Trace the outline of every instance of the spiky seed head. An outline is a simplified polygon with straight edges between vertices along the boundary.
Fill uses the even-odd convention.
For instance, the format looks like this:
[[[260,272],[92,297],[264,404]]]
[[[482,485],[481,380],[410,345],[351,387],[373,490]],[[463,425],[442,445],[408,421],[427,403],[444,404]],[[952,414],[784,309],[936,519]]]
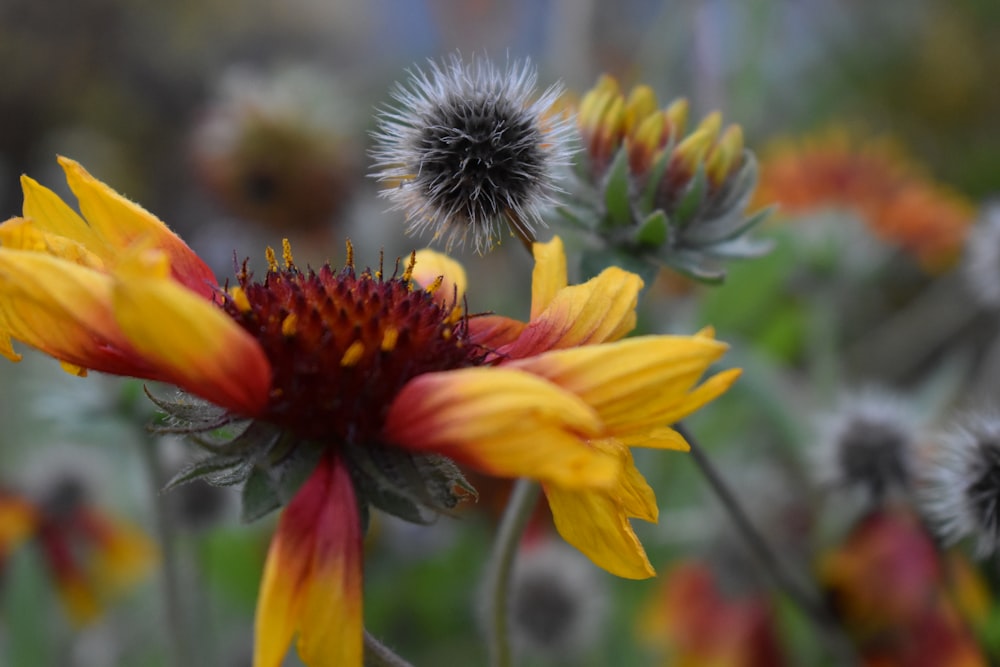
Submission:
[[[925,514],[945,541],[954,542],[964,538],[974,538],[976,554],[982,558],[1000,549],[1000,414],[981,414],[967,417],[940,438],[936,448],[922,462],[920,476],[922,482],[920,497]]]
[[[818,446],[817,475],[823,484],[833,487],[857,490],[865,494],[869,502],[878,504],[894,491],[907,490],[911,484],[917,436],[916,418],[903,399],[881,390],[870,388],[842,400],[839,410],[821,420],[822,435]]]
[[[977,225],[973,227],[966,242],[962,266],[966,285],[978,303],[991,309],[1000,308],[1000,200],[986,207]]]
[[[560,192],[559,171],[570,163],[572,123],[556,106],[562,90],[557,84],[535,95],[536,71],[528,60],[515,62],[502,69],[482,58],[466,63],[456,54],[441,63],[430,61],[427,70],[414,69],[407,83],[398,85],[391,93],[396,104],[379,111],[375,136],[373,176],[387,187],[380,193],[406,214],[408,232],[418,234],[431,230],[435,239],[442,239],[447,249],[469,242],[479,254],[488,251],[501,240],[505,228],[525,239],[533,241],[535,226],[543,224],[542,214]]]
[[[553,541],[521,550],[513,572],[510,602],[510,620],[511,640],[516,649],[526,656],[571,661],[585,655],[599,641],[607,612],[607,595],[600,571],[578,553],[561,543]]]

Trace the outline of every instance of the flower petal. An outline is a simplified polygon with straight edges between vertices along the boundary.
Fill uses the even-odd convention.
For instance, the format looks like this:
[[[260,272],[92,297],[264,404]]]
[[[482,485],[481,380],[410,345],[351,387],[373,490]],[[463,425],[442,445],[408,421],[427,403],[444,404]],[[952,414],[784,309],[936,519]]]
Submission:
[[[361,667],[363,659],[362,578],[362,536],[357,503],[349,474],[337,456],[327,455],[283,511],[267,557],[256,612],[254,667],[278,667],[282,662],[293,635],[299,633],[298,650],[303,661],[311,667]]]
[[[104,271],[105,262],[99,256],[87,248],[83,244],[68,237],[45,231],[32,220],[21,218],[13,218],[0,225],[0,246],[11,249],[25,250],[47,254],[99,271]]]
[[[655,428],[661,429],[677,420],[680,413],[687,414],[728,388],[739,371],[726,373],[718,380],[708,383],[707,389],[689,393],[708,366],[724,353],[728,346],[708,337],[644,336],[609,344],[555,351],[507,363],[504,368],[515,368],[543,377],[575,394],[598,412],[610,435],[617,437],[640,437]],[[668,433],[658,433],[670,442],[673,437]]]
[[[461,304],[465,295],[467,287],[467,279],[465,271],[460,263],[446,255],[427,249],[416,251],[416,261],[412,275],[412,279],[419,285],[426,289],[432,286],[439,278],[443,278],[442,282],[435,292],[445,304],[450,305],[454,303]]]
[[[386,420],[385,435],[392,444],[414,451],[436,452],[492,475],[510,477],[522,476],[558,482],[568,487],[607,485],[615,479],[620,470],[619,462],[613,457],[590,446],[586,441],[602,434],[602,424],[592,409],[573,395],[544,380],[519,371],[496,368],[471,368],[418,376],[404,387],[391,406]]]
[[[155,376],[148,364],[134,352],[117,327],[111,309],[111,279],[106,275],[46,254],[0,248],[0,333],[21,341],[51,356],[77,366],[118,374],[150,378]]]
[[[174,233],[160,220],[138,205],[128,200],[91,175],[78,163],[61,156],[59,162],[65,172],[70,187],[78,200],[81,211],[95,233],[114,251],[124,250],[141,240],[166,253],[170,259],[170,266],[174,278],[192,291],[207,298],[213,295],[217,281],[211,269]]]
[[[526,324],[517,320],[497,315],[483,315],[469,318],[469,331],[472,342],[488,349],[498,349],[517,340],[525,328]]]
[[[25,500],[16,496],[0,493],[0,564],[4,561],[6,556],[32,534],[38,524],[38,512],[32,504]]]
[[[654,491],[639,471],[635,465],[633,456],[628,447],[614,439],[591,441],[592,445],[618,458],[622,466],[622,472],[615,487],[607,493],[614,496],[627,516],[654,523],[658,521],[658,508]]]
[[[103,260],[113,259],[114,250],[108,247],[97,233],[69,206],[54,192],[26,175],[21,175],[21,182],[24,200],[22,209],[24,217],[32,220],[42,231],[75,241]]]
[[[551,304],[558,292],[566,287],[568,283],[566,258],[563,244],[560,238],[557,236],[547,243],[534,243],[532,249],[535,262],[532,277],[532,295],[530,319],[535,320]]]
[[[260,412],[267,403],[271,377],[270,364],[256,340],[220,309],[167,277],[166,257],[159,251],[148,251],[126,260],[116,273],[112,297],[117,324],[133,346],[159,370],[163,379],[219,405],[243,415],[252,416]]]
[[[537,318],[533,317],[516,342],[497,351],[502,355],[517,359],[527,357],[550,350],[597,344],[619,339],[632,330],[637,322],[635,310],[643,281],[638,276],[616,267],[610,267],[586,283],[561,289]]]
[[[614,575],[631,579],[643,579],[655,576],[655,572],[621,504],[614,499],[613,491],[565,489],[554,484],[546,484],[544,488],[557,530],[564,539],[587,556],[596,564]]]

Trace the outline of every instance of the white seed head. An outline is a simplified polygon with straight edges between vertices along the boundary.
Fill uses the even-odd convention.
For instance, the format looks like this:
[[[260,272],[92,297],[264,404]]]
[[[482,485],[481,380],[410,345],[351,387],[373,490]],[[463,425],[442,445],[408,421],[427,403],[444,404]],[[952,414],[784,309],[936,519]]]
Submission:
[[[870,388],[843,399],[837,411],[820,419],[820,437],[817,445],[816,466],[817,476],[822,486],[858,491],[865,494],[868,502],[879,503],[893,492],[906,490],[911,486],[917,435],[917,419],[906,403],[900,398],[878,389]]]
[[[573,662],[593,648],[601,638],[601,630],[606,624],[608,600],[601,571],[576,551],[558,542],[523,550],[519,555],[513,571],[510,598],[510,623],[511,641],[517,651],[524,655],[547,659]]]
[[[965,247],[962,268],[966,284],[974,298],[983,306],[994,309],[1000,308],[1000,202],[995,202],[984,209],[982,216],[977,225],[971,229]]]
[[[921,464],[920,477],[921,483],[919,495],[924,512],[941,537],[950,544],[964,538],[974,538],[977,557],[984,557],[997,551],[1000,546],[1000,414],[970,416],[942,436],[935,447]]]
[[[529,61],[513,62],[503,71],[484,58],[465,63],[455,54],[442,63],[430,62],[427,71],[413,69],[408,84],[400,84],[391,92],[396,105],[380,110],[377,120],[378,129],[374,134],[374,178],[387,185],[381,194],[406,215],[408,233],[420,234],[428,230],[448,248],[470,242],[478,253],[487,252],[501,240],[505,228],[533,239],[535,226],[543,224],[542,213],[561,191],[558,183],[559,171],[570,164],[573,122],[552,110],[562,91],[554,85],[535,97],[536,72]]]

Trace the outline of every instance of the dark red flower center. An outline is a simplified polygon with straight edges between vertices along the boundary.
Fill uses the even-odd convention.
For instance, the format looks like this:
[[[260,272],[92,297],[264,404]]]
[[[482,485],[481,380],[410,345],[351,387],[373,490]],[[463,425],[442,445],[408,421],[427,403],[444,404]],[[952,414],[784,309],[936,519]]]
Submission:
[[[316,271],[296,268],[286,243],[283,268],[279,266],[272,251],[268,251],[269,270],[263,281],[255,281],[245,267],[238,277],[239,287],[228,292],[223,308],[259,341],[273,369],[269,406],[259,418],[287,429],[302,438],[334,444],[373,444],[379,442],[385,415],[395,396],[409,380],[423,373],[461,368],[479,363],[483,355],[468,341],[466,320],[459,309],[441,303],[430,293],[411,284],[412,258],[404,274],[385,279],[380,271],[355,273],[350,248],[347,266],[336,273],[328,264]]]

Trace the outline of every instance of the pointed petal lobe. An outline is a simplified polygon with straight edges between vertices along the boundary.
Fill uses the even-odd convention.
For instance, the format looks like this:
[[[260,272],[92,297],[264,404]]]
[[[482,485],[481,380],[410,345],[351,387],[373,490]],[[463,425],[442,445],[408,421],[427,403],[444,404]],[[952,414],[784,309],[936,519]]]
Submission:
[[[532,294],[530,319],[534,320],[550,305],[558,292],[566,287],[568,283],[566,258],[563,243],[557,235],[550,242],[533,244],[533,254],[535,262],[532,277]]]
[[[65,172],[70,188],[77,197],[81,211],[91,227],[107,246],[114,250],[123,250],[142,240],[165,252],[170,259],[170,265],[174,278],[193,292],[210,299],[218,282],[210,268],[173,232],[164,223],[141,207],[125,198],[91,175],[79,163],[60,156],[59,161]]]

